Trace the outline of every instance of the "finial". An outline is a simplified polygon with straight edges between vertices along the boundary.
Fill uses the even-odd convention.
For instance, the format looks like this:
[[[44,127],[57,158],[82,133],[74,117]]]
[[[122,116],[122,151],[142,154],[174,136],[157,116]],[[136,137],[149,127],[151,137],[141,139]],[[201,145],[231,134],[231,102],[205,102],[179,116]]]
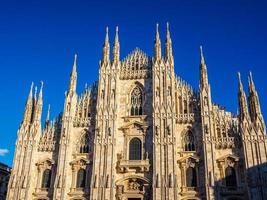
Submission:
[[[32,92],[34,84],[32,81],[31,84],[29,93],[29,97],[32,97]]]
[[[241,82],[241,76],[240,72],[237,72],[238,76],[239,82]]]
[[[74,64],[76,67],[77,59],[77,53],[75,53],[74,56]]]
[[[36,101],[37,97],[37,86],[35,86],[34,98]]]
[[[160,40],[159,33],[159,25],[160,24],[156,23],[156,41],[158,42]]]
[[[42,95],[43,85],[43,81],[40,81],[41,85],[39,93],[38,101],[41,97],[42,99]]]
[[[115,39],[115,43],[118,43],[119,41],[119,36],[118,35],[119,29],[117,25],[116,28]]]
[[[107,25],[106,30],[105,43],[106,46],[109,42],[108,30],[108,26]]]
[[[203,52],[203,48],[201,44],[200,47],[200,54],[201,60],[201,64],[205,64],[204,53]]]
[[[251,91],[255,90],[255,87],[253,79],[252,73],[253,72],[249,71],[249,78],[248,76],[249,82],[249,87]]]
[[[50,104],[48,104],[48,109],[46,118],[46,122],[49,122],[50,114]]]
[[[167,39],[170,39],[170,33],[169,22],[166,23],[167,35]]]
[[[237,74],[238,75],[239,87],[240,90],[243,90],[242,80],[241,79],[241,75],[239,71]]]
[[[42,91],[44,82],[42,81],[40,81],[41,84],[40,91]]]

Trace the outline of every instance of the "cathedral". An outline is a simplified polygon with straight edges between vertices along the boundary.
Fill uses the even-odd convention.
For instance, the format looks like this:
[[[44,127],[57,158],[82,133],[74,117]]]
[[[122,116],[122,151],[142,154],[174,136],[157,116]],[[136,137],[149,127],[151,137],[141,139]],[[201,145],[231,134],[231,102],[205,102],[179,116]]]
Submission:
[[[251,72],[249,76],[248,97],[243,87],[240,74],[238,72],[237,87],[237,96],[239,104],[238,116],[213,103],[206,64],[202,47],[200,46],[199,87],[194,89],[174,72],[174,61],[170,31],[167,23],[163,54],[158,26],[156,26],[153,57],[148,56],[137,47],[121,60],[118,28],[111,48],[107,28],[103,47],[102,58],[99,64],[99,78],[93,85],[85,88],[81,94],[77,94],[77,56],[75,56],[68,87],[65,96],[64,108],[57,118],[50,120],[50,105],[45,120],[41,119],[43,107],[43,82],[39,90],[32,84],[27,99],[23,119],[18,130],[12,171],[8,187],[7,200],[147,200],[260,200],[267,199],[267,145],[266,130],[258,96]]]

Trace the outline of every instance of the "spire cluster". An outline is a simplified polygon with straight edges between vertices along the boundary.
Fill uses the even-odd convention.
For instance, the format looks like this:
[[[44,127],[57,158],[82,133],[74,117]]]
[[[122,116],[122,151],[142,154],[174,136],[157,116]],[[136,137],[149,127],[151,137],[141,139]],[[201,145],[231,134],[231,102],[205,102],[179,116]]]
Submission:
[[[22,124],[27,125],[29,125],[36,121],[36,122],[40,122],[41,118],[42,106],[43,106],[42,93],[43,87],[43,83],[41,80],[41,84],[39,94],[37,99],[37,86],[35,86],[35,90],[34,95],[33,97],[32,92],[34,85],[33,81],[31,84],[29,93],[25,107],[23,120],[22,123]]]
[[[116,26],[114,42],[113,46],[112,55],[112,63],[117,64],[119,63],[120,59],[120,51],[119,34],[119,30],[118,26]],[[102,60],[101,61],[102,65],[106,65],[110,63],[110,50],[109,33],[109,29],[110,28],[106,27],[106,34],[104,43],[103,48]]]
[[[251,120],[252,123],[257,124],[255,125],[261,124],[263,131],[265,128],[265,126],[261,110],[260,105],[259,99],[255,86],[251,72],[249,72],[248,81],[249,85],[248,104],[250,106],[247,106],[247,98],[242,85],[241,76],[239,72],[238,75],[238,79],[239,85],[238,83],[239,89],[239,93],[238,97],[239,103],[240,119],[243,120],[246,118],[250,120]]]
[[[173,62],[172,44],[170,33],[170,29],[169,24],[167,21],[166,28],[166,37],[165,41],[164,56],[165,61],[169,61]],[[154,58],[156,61],[161,59],[161,42],[159,32],[159,25],[157,22],[156,26],[156,30],[154,42]]]

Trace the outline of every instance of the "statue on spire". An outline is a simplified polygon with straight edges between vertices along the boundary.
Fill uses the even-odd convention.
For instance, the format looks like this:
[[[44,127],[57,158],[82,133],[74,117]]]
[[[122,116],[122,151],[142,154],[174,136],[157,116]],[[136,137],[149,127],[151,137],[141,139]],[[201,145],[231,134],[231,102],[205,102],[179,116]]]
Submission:
[[[171,37],[170,36],[170,31],[169,24],[167,21],[166,30],[167,28],[166,32],[166,36],[165,47],[165,60],[169,60],[173,61],[172,45]]]
[[[238,83],[239,90],[238,94],[239,110],[239,115],[240,121],[243,121],[245,119],[249,119],[248,108],[247,104],[247,100],[246,95],[243,88],[243,84],[242,84],[240,72],[238,72],[238,79],[239,85]]]
[[[116,30],[114,43],[113,48],[113,63],[117,63],[116,64],[119,62],[120,56],[120,50],[119,37],[118,33],[119,31],[118,26],[116,26]]]
[[[159,25],[157,22],[156,27],[156,31],[154,43],[154,58],[156,61],[161,59],[161,43],[159,33],[158,27],[159,29]]]
[[[32,82],[31,84],[29,93],[25,107],[23,121],[23,123],[28,124],[30,124],[32,116],[33,108],[33,97],[32,92],[34,83]]]
[[[103,46],[103,50],[102,63],[107,64],[110,60],[110,47],[109,40],[108,27],[106,27],[106,32],[105,41]]]
[[[249,98],[248,96],[249,104],[249,111],[251,119],[251,121],[255,123],[256,124],[258,124],[257,121],[261,121],[260,122],[262,126],[263,130],[265,130],[265,124],[263,118],[263,116],[261,110],[258,94],[255,88],[255,85],[253,79],[251,71],[249,74]]]
[[[202,46],[200,46],[200,87],[201,89],[205,88],[209,86],[208,80],[207,67],[205,62],[203,50]]]
[[[77,64],[77,54],[75,54],[74,57],[74,61],[72,70],[70,78],[69,87],[68,93],[72,92],[76,92],[77,76],[77,70],[76,72]]]

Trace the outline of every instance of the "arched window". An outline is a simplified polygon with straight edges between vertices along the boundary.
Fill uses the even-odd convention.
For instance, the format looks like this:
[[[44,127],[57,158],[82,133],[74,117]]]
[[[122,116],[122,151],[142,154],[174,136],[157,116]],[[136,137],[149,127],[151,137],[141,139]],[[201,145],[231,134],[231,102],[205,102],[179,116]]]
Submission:
[[[137,86],[133,89],[133,90],[131,94],[131,114],[132,116],[137,115],[142,115],[143,113],[143,93],[141,88]]]
[[[192,167],[188,167],[190,168],[187,168],[186,173],[186,186],[189,187],[197,187],[197,178],[196,169]]]
[[[237,186],[236,175],[235,169],[232,167],[228,166],[225,170],[225,176],[226,186],[231,187],[235,187]]]
[[[130,142],[129,147],[129,160],[141,160],[141,140],[137,138],[133,138]]]
[[[51,170],[49,169],[45,169],[47,170],[44,170],[42,178],[42,186],[40,187],[45,188],[50,188],[51,176]]]
[[[184,138],[184,142],[183,140],[184,144],[184,150],[187,151],[195,151],[195,145],[194,136],[192,132],[190,131],[189,131],[185,134]]]
[[[85,169],[79,169],[78,173],[77,174],[77,180],[76,187],[79,188],[84,188],[85,186],[86,177],[86,173]]]
[[[89,136],[88,134],[84,134],[81,138],[79,145],[80,147],[80,153],[89,153],[90,150],[89,145]]]

